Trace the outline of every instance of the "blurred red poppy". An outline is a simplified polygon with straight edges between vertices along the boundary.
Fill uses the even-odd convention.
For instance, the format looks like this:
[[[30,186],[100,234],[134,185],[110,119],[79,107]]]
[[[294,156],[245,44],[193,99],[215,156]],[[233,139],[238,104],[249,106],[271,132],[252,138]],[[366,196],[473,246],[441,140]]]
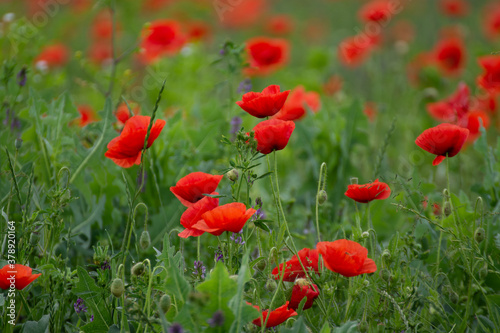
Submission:
[[[428,129],[418,136],[415,142],[419,147],[432,154],[438,155],[433,162],[434,166],[439,164],[447,157],[452,157],[458,154],[467,139],[470,130],[448,123],[444,123]]]
[[[318,242],[317,247],[318,251],[322,256],[325,267],[332,271],[340,274],[346,277],[351,277],[363,274],[372,273],[376,271],[377,267],[374,261],[366,256],[369,254],[367,249],[354,241],[343,239],[342,239],[331,242]]]
[[[374,182],[365,184],[352,184],[348,185],[348,189],[345,193],[346,196],[358,202],[363,203],[367,203],[374,200],[384,200],[390,197],[391,191],[389,187],[386,183],[379,182],[377,178]]]
[[[219,20],[224,27],[231,28],[247,28],[255,24],[265,12],[268,6],[266,0],[255,0],[233,1],[228,2],[219,0],[216,0],[212,3]]]
[[[99,42],[94,42],[90,47],[88,53],[89,59],[94,63],[98,65],[111,65],[113,56],[112,53],[112,48],[110,43],[106,41],[101,41]]]
[[[252,208],[246,209],[246,206],[242,203],[235,202],[227,204],[215,208],[202,214],[201,219],[191,227],[213,234],[212,235],[218,236],[226,231],[236,233],[240,232],[247,221],[255,214],[256,210]]]
[[[500,55],[492,55],[488,56],[485,56],[478,59],[481,66],[484,72],[479,76],[477,80],[479,85],[488,91],[492,93],[500,93]]]
[[[145,0],[143,3],[143,9],[147,11],[157,11],[162,9],[171,3],[175,1],[173,0]]]
[[[266,24],[266,30],[270,33],[276,35],[287,35],[291,33],[293,29],[293,24],[292,17],[288,15],[284,14],[278,14],[280,15],[275,15],[269,18]]]
[[[485,7],[484,17],[481,21],[483,24],[483,29],[485,32],[486,36],[492,39],[496,39],[500,37],[500,3],[491,3]]]
[[[189,207],[193,206],[197,202],[205,197],[203,194],[209,194],[215,191],[219,183],[223,177],[222,175],[212,175],[201,172],[193,172],[180,179],[175,186],[170,187],[170,191],[175,195],[184,206]]]
[[[258,151],[265,155],[277,150],[281,150],[285,148],[288,143],[289,139],[295,128],[295,123],[292,121],[286,121],[275,119],[271,119],[263,121],[256,125],[253,129],[257,143],[257,151]]]
[[[392,18],[398,11],[398,4],[395,4],[395,2],[390,0],[374,0],[367,3],[360,8],[358,15],[361,20],[365,22],[380,22],[378,23],[386,22]]]
[[[422,52],[417,55],[409,64],[407,68],[407,73],[410,83],[414,85],[418,85],[422,83],[422,77],[423,69],[433,64],[433,55],[429,52]]]
[[[108,41],[112,38],[113,27],[112,16],[109,11],[101,11],[95,18],[92,25],[92,37],[97,40],[101,40]],[[118,24],[116,24],[116,30],[120,30]]]
[[[299,120],[306,116],[307,111],[306,108],[310,109],[311,111],[316,112],[321,108],[321,102],[319,93],[312,91],[306,92],[304,87],[300,85],[293,89],[283,107],[274,117],[274,119],[287,120]]]
[[[364,105],[363,113],[364,113],[370,122],[373,122],[375,119],[378,113],[377,106],[375,102],[366,102]]]
[[[496,114],[498,105],[497,101],[497,97],[495,93],[485,92],[484,94],[477,96],[476,97],[473,101],[473,108],[490,112],[492,114]]]
[[[326,95],[333,96],[342,90],[343,82],[343,80],[341,76],[337,75],[333,75],[328,78],[328,79],[323,85],[323,90]]]
[[[441,11],[446,15],[454,17],[461,17],[467,15],[469,11],[469,5],[467,1],[463,0],[440,0],[439,4],[440,8]]]
[[[298,257],[295,255],[292,256],[291,260],[279,265],[279,267],[275,267],[272,272],[272,276],[277,280],[281,279],[281,274],[284,274],[283,281],[293,282],[298,278],[305,278],[307,273],[303,271],[302,265],[309,272],[314,272],[319,274],[319,266],[318,268],[319,255],[317,250],[313,249],[304,248],[297,253]]]
[[[0,271],[0,288],[4,290],[9,289],[12,285],[18,290],[22,290],[36,279],[42,274],[40,273],[36,274],[32,274],[32,270],[30,267],[19,264],[11,265],[7,263]]]
[[[248,40],[246,43],[246,49],[248,56],[249,67],[244,69],[244,73],[251,76],[260,75],[267,75],[275,71],[287,63],[289,55],[289,42],[285,39],[262,37],[256,37]]]
[[[375,46],[379,43],[378,39],[369,38],[368,36],[364,35],[356,35],[358,36],[349,37],[343,40],[340,44],[338,50],[338,56],[339,60],[344,66],[352,68],[358,67],[360,65],[368,58]]]
[[[287,301],[284,305],[273,310],[269,313],[269,309],[262,312],[262,317],[256,318],[258,319],[253,320],[253,324],[254,324],[260,327],[265,323],[267,328],[274,327],[281,324],[286,321],[290,317],[298,315],[296,311],[288,308],[290,303]],[[260,311],[260,307],[253,305],[253,307]],[[269,319],[265,322],[268,315],[269,315]]]
[[[467,138],[467,142],[473,142],[481,135],[480,130],[480,120],[481,118],[482,126],[486,129],[488,129],[490,125],[490,118],[485,111],[475,110],[477,111],[472,111],[468,113],[467,118],[467,126],[466,126],[469,131],[469,135]]]
[[[203,21],[198,20],[196,21],[191,21],[187,23],[187,31],[188,39],[191,41],[195,41],[208,40],[211,38],[212,34],[212,30],[211,26],[207,23]]]
[[[236,104],[251,115],[258,118],[263,118],[272,116],[278,112],[283,106],[291,90],[280,92],[280,87],[277,85],[270,85],[264,89],[261,93],[257,92],[249,92],[243,95],[241,101],[237,101]]]
[[[297,310],[303,298],[307,299],[303,307],[303,311],[304,310],[311,308],[315,299],[319,296],[319,290],[316,284],[310,284],[306,279],[300,279],[296,281],[293,287],[289,305],[289,309]]]
[[[186,41],[186,36],[182,33],[180,24],[176,21],[172,20],[158,20],[151,23],[148,28],[144,31],[140,49],[140,58],[145,63],[150,63],[155,61],[162,56],[170,56],[178,53],[184,45]]]
[[[451,38],[446,38],[438,42],[433,51],[434,59],[436,65],[443,75],[452,76],[456,76],[460,74],[464,68],[466,59],[466,50],[465,46],[463,42],[460,38],[455,37]]]
[[[61,44],[53,44],[44,47],[39,55],[35,58],[35,65],[40,68],[47,68],[49,69],[63,66],[67,63],[69,55],[69,50],[65,45]]]
[[[470,100],[470,92],[469,88],[465,83],[461,82],[458,87],[455,93],[444,100],[427,104],[427,109],[430,115],[435,119],[439,121],[448,122],[454,122],[462,124],[462,121],[469,110]]]
[[[98,120],[97,116],[95,112],[90,105],[81,105],[77,107],[77,109],[80,114],[80,118],[76,118],[76,124],[81,127],[83,127],[89,124]]]
[[[124,102],[119,105],[115,112],[115,115],[119,123],[124,124],[126,123],[129,118],[130,120],[131,114],[131,113],[126,103]],[[131,108],[134,115],[135,115],[139,114],[140,110],[140,106],[134,102],[128,102],[128,103]]]
[[[177,235],[182,238],[186,238],[190,236],[197,237],[202,235],[205,231],[193,227],[196,223],[203,219],[200,217],[206,212],[207,212],[219,206],[219,199],[206,196],[200,200],[195,203],[184,212],[179,220],[181,224],[185,229]],[[217,192],[212,192],[211,195],[217,195]]]
[[[141,154],[144,147],[145,140],[151,119],[151,116],[144,116],[138,115],[129,119],[126,123],[123,130],[120,135],[109,142],[105,156],[109,158],[119,166],[126,168],[132,167],[134,164],[139,165],[141,161]],[[158,137],[166,123],[164,120],[158,119],[152,126],[147,143],[147,148],[149,148]]]

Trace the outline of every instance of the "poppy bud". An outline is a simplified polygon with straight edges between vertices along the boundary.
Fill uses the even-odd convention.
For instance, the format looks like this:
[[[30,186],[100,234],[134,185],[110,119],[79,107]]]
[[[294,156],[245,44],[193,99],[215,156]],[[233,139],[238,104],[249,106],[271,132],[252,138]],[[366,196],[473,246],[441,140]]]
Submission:
[[[274,265],[277,264],[278,260],[278,251],[274,246],[270,251],[269,256],[269,260],[270,264]]]
[[[275,281],[273,280],[268,280],[265,286],[265,288],[268,292],[272,293],[273,292],[277,289],[277,285]]]
[[[118,298],[122,296],[125,290],[123,281],[119,278],[116,278],[112,281],[111,286],[111,292],[114,296]]]
[[[323,205],[327,200],[328,199],[327,192],[324,190],[320,190],[318,194],[318,203],[319,205]]]
[[[362,321],[358,324],[358,328],[359,332],[363,333],[368,332],[369,326],[367,322],[366,321]]]
[[[386,249],[382,252],[382,256],[383,260],[387,263],[390,262],[391,258],[391,254],[389,250],[387,249]]]
[[[380,276],[384,281],[389,282],[391,279],[391,274],[388,269],[384,269],[380,270]]]
[[[362,236],[363,239],[369,238],[369,234],[370,235],[368,231],[364,231],[366,232],[363,232],[361,236]]]
[[[265,267],[266,269],[267,264],[265,259],[261,260],[256,264],[258,265],[256,265],[258,270],[260,271],[264,271]]]
[[[479,227],[475,230],[474,238],[477,243],[481,243],[484,240],[485,236],[485,230],[483,228]]]
[[[234,182],[238,180],[239,175],[237,170],[235,169],[233,169],[226,173],[227,178],[231,181]]]
[[[165,315],[169,310],[171,306],[171,299],[169,295],[165,294],[160,299],[160,304],[159,302],[160,307],[162,310]]]
[[[16,139],[15,142],[15,146],[16,150],[19,150],[21,148],[23,141],[22,139]]]
[[[363,281],[363,283],[365,287],[369,287],[370,285],[370,281],[366,279],[366,280]]]
[[[351,185],[354,184],[358,184],[358,178],[356,177],[351,177],[350,179],[350,183]]]
[[[133,276],[138,276],[142,274],[143,274],[145,267],[143,263],[142,262],[138,262],[140,263],[137,263],[131,268],[131,272]]]
[[[149,232],[146,230],[144,230],[141,235],[140,240],[140,245],[143,250],[145,250],[148,248],[149,248],[151,241]]]
[[[485,265],[480,269],[478,275],[479,273],[479,278],[481,279],[485,279],[488,274],[488,265],[486,262]]]

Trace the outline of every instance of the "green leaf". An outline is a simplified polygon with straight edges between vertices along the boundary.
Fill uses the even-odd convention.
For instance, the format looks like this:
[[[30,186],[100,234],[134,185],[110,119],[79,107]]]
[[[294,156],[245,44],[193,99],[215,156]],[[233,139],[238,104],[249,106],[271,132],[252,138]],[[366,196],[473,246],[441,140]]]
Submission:
[[[107,332],[112,324],[112,318],[105,301],[111,292],[106,289],[98,287],[93,279],[89,275],[87,271],[82,267],[78,265],[77,269],[78,281],[73,291],[73,293],[83,299],[86,305],[90,308],[89,313],[94,315],[94,321],[81,327],[82,331],[87,332]]]
[[[331,329],[328,323],[326,321],[325,323],[321,329],[319,333],[331,333]]]
[[[351,321],[344,323],[342,326],[334,328],[333,333],[354,333],[359,332],[357,328],[358,326],[358,322],[356,321]]]
[[[169,265],[168,272],[168,277],[165,283],[166,290],[176,297],[180,302],[185,303],[188,295],[191,290],[190,286],[181,273],[176,265]],[[171,257],[171,262],[172,264],[173,259]]]
[[[284,333],[300,333],[307,332],[307,327],[304,322],[302,317],[300,317],[294,324],[292,327],[287,329],[288,328],[282,329],[282,331]]]
[[[209,301],[202,309],[200,315],[205,321],[213,317],[214,313],[219,310],[223,312],[225,320],[223,325],[221,326],[208,329],[207,332],[226,332],[230,327],[235,317],[229,308],[228,303],[235,294],[237,287],[237,283],[229,277],[229,273],[223,262],[218,262],[216,266],[206,281],[197,286],[198,291],[207,293],[209,296]]]
[[[28,321],[24,324],[23,328],[23,332],[26,333],[44,333],[49,332],[48,326],[49,322],[49,318],[50,316],[48,314],[43,316],[42,317],[38,322],[34,321]]]
[[[260,314],[255,308],[245,303],[243,297],[244,286],[251,278],[248,265],[248,259],[249,257],[248,252],[243,256],[242,264],[238,273],[237,286],[236,293],[229,303],[229,306],[235,316],[235,319],[230,328],[229,333],[237,333],[242,332],[242,327],[247,323],[253,320],[258,318]]]

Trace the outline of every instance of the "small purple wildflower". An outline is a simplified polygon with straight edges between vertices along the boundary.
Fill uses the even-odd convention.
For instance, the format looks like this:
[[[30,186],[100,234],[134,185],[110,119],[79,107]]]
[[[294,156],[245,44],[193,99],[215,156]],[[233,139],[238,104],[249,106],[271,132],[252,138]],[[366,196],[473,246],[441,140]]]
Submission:
[[[212,318],[207,321],[207,322],[210,326],[211,327],[218,327],[223,325],[225,320],[224,314],[221,310],[217,310],[214,314]]]
[[[223,263],[224,261],[224,257],[222,251],[219,246],[217,251],[215,253],[215,258],[214,258],[216,262],[222,261]]]
[[[90,322],[93,322],[94,318],[94,315],[91,315],[90,320]]]
[[[27,79],[27,69],[25,66],[18,72],[17,77],[17,82],[20,87],[24,87],[26,83]]]
[[[106,270],[111,269],[111,268],[107,260],[105,260],[105,261],[101,263],[101,270]]]
[[[77,314],[80,314],[82,312],[87,312],[87,307],[86,307],[82,298],[78,298],[76,302],[75,304],[74,302],[74,309]]]
[[[241,245],[245,244],[245,242],[242,237],[243,236],[237,236],[240,235],[243,233],[243,230],[239,230],[241,231],[237,233],[232,233],[232,236],[231,234],[230,239],[236,243]]]
[[[202,261],[195,261],[194,264],[194,270],[193,274],[201,277],[201,279],[205,279],[206,267],[204,266]]]
[[[232,118],[230,123],[231,127],[230,133],[232,136],[232,141],[233,139],[233,142],[236,137],[237,132],[240,130],[242,123],[242,118],[236,116]]]
[[[261,220],[266,218],[266,214],[265,213],[261,207],[260,206],[251,218],[250,221],[254,221]]]
[[[247,78],[240,82],[237,91],[238,94],[244,94],[252,90],[252,83],[250,79],[248,78]]]
[[[184,331],[182,325],[178,323],[173,323],[168,330],[168,333],[183,333]]]

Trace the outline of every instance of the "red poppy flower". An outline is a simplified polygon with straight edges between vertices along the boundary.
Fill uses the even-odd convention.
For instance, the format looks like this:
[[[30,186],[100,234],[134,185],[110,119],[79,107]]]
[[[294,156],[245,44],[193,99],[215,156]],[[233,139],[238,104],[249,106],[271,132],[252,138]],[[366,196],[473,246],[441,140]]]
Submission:
[[[391,35],[394,40],[397,41],[411,42],[415,37],[415,28],[412,22],[405,20],[397,20],[399,21],[395,22],[390,31],[391,31]]]
[[[94,64],[101,65],[112,64],[112,48],[110,42],[94,42],[90,47],[88,53],[89,58]]]
[[[184,206],[189,207],[193,206],[195,203],[204,198],[204,194],[208,194],[214,192],[223,177],[222,175],[212,175],[201,172],[193,172],[180,179],[174,187],[170,187],[170,191],[175,195]]]
[[[418,85],[422,83],[422,75],[423,69],[431,65],[432,65],[434,56],[429,52],[422,52],[415,57],[409,64],[407,68],[407,73],[410,83],[414,85]]]
[[[258,118],[263,118],[272,116],[278,112],[283,106],[291,90],[280,92],[280,87],[277,85],[270,85],[263,90],[262,93],[256,92],[249,92],[243,95],[241,101],[237,101],[236,104],[251,115]]]
[[[387,22],[397,11],[396,7],[391,0],[374,0],[367,3],[359,9],[358,15],[361,20],[365,22]]]
[[[435,119],[439,121],[448,122],[454,122],[461,123],[463,119],[469,110],[470,104],[470,92],[469,88],[465,83],[461,82],[458,87],[457,91],[452,95],[444,100],[432,103],[427,104],[427,109],[430,115]]]
[[[494,94],[489,92],[485,92],[487,93],[478,96],[473,100],[473,104],[472,108],[483,110],[490,112],[491,114],[495,114],[497,110],[498,105],[497,100],[497,96]]]
[[[481,135],[480,130],[480,123],[479,118],[482,122],[482,126],[486,129],[490,126],[490,118],[486,112],[477,110],[479,111],[473,111],[467,114],[467,128],[469,131],[469,135],[467,138],[467,142],[473,142]]]
[[[446,15],[454,17],[459,17],[467,15],[468,11],[469,11],[469,7],[468,3],[464,0],[440,0],[440,1],[439,5],[442,12]]]
[[[345,193],[346,196],[358,202],[363,203],[367,203],[374,200],[384,200],[390,197],[391,191],[389,187],[386,183],[379,182],[377,178],[374,182],[365,184],[352,184],[348,185],[348,189]]]
[[[119,123],[124,125],[130,118],[131,113],[126,103],[121,103],[118,107],[115,112],[115,115]],[[128,102],[128,103],[131,108],[134,115],[138,115],[140,111],[140,106],[137,104],[133,102]]]
[[[342,90],[343,82],[343,78],[337,75],[333,75],[328,78],[327,82],[323,85],[323,90],[326,95],[333,96]]]
[[[227,3],[227,1],[217,0],[213,2],[214,8],[219,20],[224,27],[235,29],[247,28],[255,24],[265,12],[268,6],[266,0],[253,0],[235,1]]]
[[[10,264],[6,264],[0,271],[0,289],[6,290],[10,288],[11,284],[13,284],[17,290],[22,290],[36,279],[42,274],[40,273],[36,274],[32,274],[32,270],[30,267],[18,264],[15,264],[12,269]]]
[[[287,120],[298,120],[304,118],[307,112],[306,108],[310,109],[311,111],[316,112],[321,108],[321,104],[320,95],[316,92],[310,91],[306,92],[304,87],[300,85],[293,89],[283,107],[275,116],[274,119]]]
[[[43,48],[42,52],[38,56],[35,60],[36,66],[42,68],[53,68],[63,66],[67,63],[69,55],[69,51],[67,47],[62,44],[52,44],[54,45],[49,45]]]
[[[200,200],[195,203],[184,212],[181,217],[180,220],[181,225],[186,228],[177,235],[182,238],[186,238],[190,236],[197,237],[202,235],[205,231],[194,228],[193,226],[202,219],[201,217],[204,213],[209,211],[215,208],[219,205],[219,199],[206,196]],[[217,192],[212,192],[211,195],[217,195]]]
[[[492,39],[500,38],[500,4],[496,3],[492,3],[486,7],[484,13],[484,19],[482,20],[483,24],[483,28],[485,32],[486,36]]]
[[[104,11],[99,13],[96,17],[93,22],[92,29],[92,37],[97,40],[101,40],[108,41],[111,39],[113,30],[113,25],[111,13],[108,11]],[[119,29],[117,26],[117,30]]]
[[[182,34],[180,26],[178,22],[171,20],[159,20],[152,22],[143,34],[143,38],[141,45],[140,55],[143,62],[148,63],[154,62],[154,61],[163,56],[170,56],[176,54],[184,45],[186,41],[186,37]]]
[[[126,168],[133,166],[134,164],[139,165],[141,161],[141,155],[151,118],[150,116],[144,116],[138,115],[129,119],[126,123],[123,130],[119,136],[110,141],[111,142],[107,145],[108,151],[104,154],[119,166]],[[148,149],[158,137],[166,123],[164,120],[158,119],[153,125],[151,129],[147,144]]]
[[[307,299],[304,305],[303,310],[311,308],[315,299],[319,296],[319,290],[316,284],[309,284],[308,280],[302,279],[298,279],[295,283],[293,288],[289,305],[290,309],[297,310],[300,304],[304,297]]]
[[[256,125],[253,129],[257,143],[257,150],[263,154],[268,154],[275,150],[281,150],[285,148],[288,143],[289,139],[295,128],[295,123],[292,121],[286,121],[275,119],[271,119],[263,121]]]
[[[279,280],[282,273],[283,275],[283,281],[293,282],[298,278],[305,278],[306,274],[303,269],[302,266],[310,272],[315,272],[319,275],[319,266],[318,268],[319,255],[317,250],[313,249],[303,248],[298,253],[298,259],[296,255],[292,256],[291,260],[279,265],[279,267],[275,267],[272,272],[274,279]]]
[[[378,113],[377,107],[376,103],[372,102],[366,102],[364,106],[363,112],[367,117],[370,122],[373,122],[375,119]]]
[[[76,119],[76,122],[78,126],[83,127],[89,124],[98,120],[95,111],[90,106],[86,105],[81,105],[77,107],[78,111],[80,114],[80,118]]]
[[[421,148],[430,153],[437,155],[433,162],[433,165],[439,165],[447,156],[452,157],[458,154],[466,140],[469,134],[469,130],[452,124],[444,123],[426,130],[418,136],[415,142]]]
[[[356,242],[344,239],[340,239],[332,242],[320,242],[317,244],[317,248],[323,259],[325,266],[330,270],[346,277],[351,277],[363,274],[372,273],[376,271],[377,269],[375,262],[367,257],[368,253],[367,249]]]
[[[172,0],[145,0],[143,3],[143,9],[147,11],[151,11],[153,12],[158,11],[162,9],[174,1]]]
[[[349,37],[343,40],[340,44],[338,50],[338,57],[340,62],[345,66],[352,68],[358,67],[360,65],[368,58],[374,48],[379,42],[377,39],[371,38],[365,35],[356,35],[358,36]]]
[[[287,301],[284,305],[273,310],[269,313],[269,309],[262,312],[262,316],[252,321],[254,324],[260,327],[265,323],[267,328],[274,327],[281,324],[286,321],[290,317],[298,315],[296,311],[288,308],[290,303]],[[259,307],[253,304],[253,307],[260,311]],[[268,315],[269,315],[269,319],[265,322]]]
[[[293,29],[293,23],[292,18],[288,15],[283,14],[279,15],[275,15],[270,18],[269,19],[266,25],[266,30],[270,33],[276,35],[287,35],[291,33]]]
[[[478,84],[482,87],[488,91],[492,93],[500,93],[500,55],[492,55],[490,56],[485,56],[478,59],[480,64],[484,71],[483,74],[478,77]]]
[[[463,69],[465,65],[466,55],[466,51],[464,43],[461,39],[456,37],[444,39],[438,42],[433,51],[435,63],[443,75],[451,76],[455,76],[460,74]]]
[[[202,21],[192,21],[187,24],[187,31],[188,39],[192,41],[209,40],[212,34],[211,27],[206,22]]]
[[[289,53],[289,42],[285,39],[262,37],[256,37],[248,40],[246,43],[246,50],[249,58],[248,60],[250,67],[244,69],[245,74],[253,76],[254,75],[268,75],[281,67],[288,61]]]
[[[246,222],[255,214],[256,210],[252,208],[246,209],[246,206],[241,203],[235,202],[220,206],[204,213],[201,217],[202,219],[191,227],[208,232],[215,236],[219,236],[225,231],[237,233],[241,231]]]

